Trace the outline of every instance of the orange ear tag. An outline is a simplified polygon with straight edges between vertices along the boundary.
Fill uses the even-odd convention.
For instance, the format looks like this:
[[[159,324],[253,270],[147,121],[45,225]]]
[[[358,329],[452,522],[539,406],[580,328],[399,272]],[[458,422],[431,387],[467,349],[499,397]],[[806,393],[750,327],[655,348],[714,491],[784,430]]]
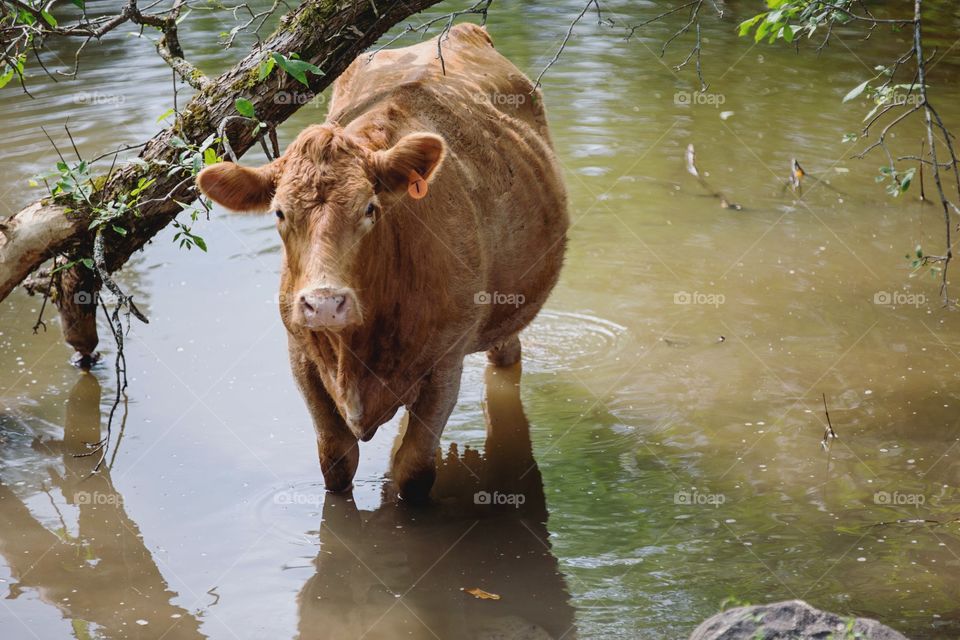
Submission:
[[[427,195],[428,185],[426,181],[416,170],[410,172],[409,177],[408,192],[411,198],[418,200],[421,199]]]

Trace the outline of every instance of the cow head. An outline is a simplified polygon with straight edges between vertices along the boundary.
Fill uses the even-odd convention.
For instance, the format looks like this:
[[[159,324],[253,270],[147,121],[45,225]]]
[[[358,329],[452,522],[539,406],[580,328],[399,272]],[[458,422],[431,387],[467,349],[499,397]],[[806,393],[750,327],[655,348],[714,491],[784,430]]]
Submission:
[[[441,137],[428,133],[412,133],[401,138],[390,148],[374,149],[363,139],[353,137],[334,124],[312,125],[302,132],[279,159],[259,168],[249,168],[225,161],[202,170],[196,180],[201,191],[216,202],[234,211],[272,211],[284,246],[284,265],[281,283],[281,313],[288,326],[314,331],[337,331],[363,323],[363,301],[356,273],[365,266],[360,258],[366,237],[382,219],[385,210],[402,210],[412,180],[418,176],[429,183],[444,158],[445,144]]]

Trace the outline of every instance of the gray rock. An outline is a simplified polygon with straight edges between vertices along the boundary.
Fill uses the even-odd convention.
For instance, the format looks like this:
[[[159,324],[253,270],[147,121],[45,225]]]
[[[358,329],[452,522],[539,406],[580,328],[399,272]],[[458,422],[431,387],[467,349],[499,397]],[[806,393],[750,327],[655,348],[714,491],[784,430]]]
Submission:
[[[889,640],[907,640],[902,634],[872,619],[847,617],[819,610],[800,600],[793,600],[768,604],[734,608],[720,613],[703,622],[693,633],[688,640]],[[848,626],[853,621],[852,627]]]

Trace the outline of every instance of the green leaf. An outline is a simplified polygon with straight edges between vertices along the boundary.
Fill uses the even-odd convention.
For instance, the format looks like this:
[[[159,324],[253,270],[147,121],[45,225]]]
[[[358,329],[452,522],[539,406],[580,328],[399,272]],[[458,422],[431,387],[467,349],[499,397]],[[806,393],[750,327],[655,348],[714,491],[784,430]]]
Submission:
[[[323,75],[322,70],[317,66],[305,61],[286,57],[281,54],[274,52],[272,56],[276,63],[285,71],[305,86],[310,87],[306,76],[307,72],[317,75]]]
[[[271,56],[261,62],[258,68],[258,81],[262,81],[268,77],[275,67],[276,63],[275,59]]]
[[[755,42],[759,43],[769,32],[771,28],[771,24],[765,20],[760,23],[760,24],[756,31],[754,36]]]
[[[82,10],[85,9],[85,0],[71,0],[71,3]]]
[[[761,13],[756,15],[755,16],[740,23],[738,30],[738,35],[742,37],[746,35],[755,24],[761,20],[765,15]]]
[[[58,24],[54,16],[45,10],[41,10],[41,15],[44,20],[53,28],[57,28]]]
[[[255,118],[255,109],[253,104],[249,99],[242,97],[238,97],[235,102],[235,108],[241,115],[250,118]]]
[[[111,228],[117,233],[122,236],[126,236],[127,232],[125,229],[116,225],[111,225]]]
[[[911,168],[901,174],[900,183],[900,194],[905,193],[909,188],[911,184],[916,172],[916,168]]]
[[[851,90],[844,96],[843,101],[845,103],[850,101],[856,98],[864,92],[867,87],[870,80],[867,80],[862,83]]]
[[[83,265],[89,269],[93,270],[94,268],[94,262],[92,258],[82,258],[80,261]]]
[[[795,34],[795,31],[793,27],[789,25],[785,25],[782,30],[782,36],[787,43],[793,42]]]
[[[211,165],[216,163],[219,159],[215,150],[211,148],[209,148],[204,151],[203,160],[204,158],[204,165]]]
[[[11,65],[9,60],[4,64],[0,68],[9,67],[9,70],[4,73],[0,78],[0,88],[4,87],[13,78],[15,73],[19,73],[22,77],[23,73],[25,60],[26,59],[25,54],[20,54],[17,58],[13,60]]]
[[[175,109],[171,107],[171,108],[166,111],[157,118],[156,121],[158,123],[164,120],[174,113]]]
[[[203,238],[199,236],[193,235],[192,239],[195,245],[199,247],[202,251],[207,252],[207,246]]]
[[[136,197],[140,195],[140,194],[151,186],[156,182],[156,178],[146,179],[148,178],[140,178],[138,181],[138,186],[131,191],[129,196]]]

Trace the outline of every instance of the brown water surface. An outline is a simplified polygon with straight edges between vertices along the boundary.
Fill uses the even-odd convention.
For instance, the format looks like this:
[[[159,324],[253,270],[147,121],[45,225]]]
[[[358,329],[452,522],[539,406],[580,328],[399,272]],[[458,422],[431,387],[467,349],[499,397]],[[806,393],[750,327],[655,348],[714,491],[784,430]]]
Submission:
[[[46,332],[31,332],[41,302],[17,290],[0,308],[0,635],[4,638],[447,638],[482,637],[683,638],[728,598],[755,603],[799,597],[828,610],[875,617],[916,639],[960,636],[960,504],[956,490],[960,468],[960,331],[955,314],[940,307],[936,282],[903,259],[919,244],[936,253],[943,241],[937,210],[910,196],[891,200],[874,181],[881,158],[850,159],[862,145],[842,141],[868,110],[862,102],[841,103],[845,93],[907,47],[906,34],[877,34],[866,43],[846,29],[820,56],[737,39],[734,26],[756,5],[729,1],[725,21],[704,20],[706,94],[696,98],[693,70],[674,71],[692,42],[681,38],[662,61],[659,46],[683,21],[653,25],[631,40],[586,18],[543,86],[557,150],[566,173],[574,222],[565,272],[547,308],[524,335],[524,371],[488,371],[481,356],[468,358],[459,403],[446,431],[436,507],[417,511],[397,503],[386,472],[399,417],[365,446],[352,498],[324,495],[310,421],[288,371],[284,332],[276,308],[280,242],[271,219],[215,214],[194,229],[208,241],[209,253],[182,251],[165,232],[124,270],[121,278],[152,322],[132,325],[126,349],[131,383],[104,473],[88,477],[92,459],[73,455],[101,433],[116,385],[109,364],[83,375],[71,367],[55,321]],[[82,154],[92,155],[147,138],[170,105],[170,73],[146,42],[120,34],[89,50],[79,79],[53,83],[35,76],[31,99],[8,87],[0,95],[3,183],[0,211],[10,213],[41,194],[26,181],[56,162],[40,124],[62,140],[67,120]],[[498,47],[530,75],[540,73],[582,2],[506,2],[491,12],[490,31]],[[945,1],[931,11],[930,46],[940,50],[929,81],[943,117],[960,127],[956,9]],[[210,71],[225,67],[249,42],[225,53],[213,44],[225,19],[196,12],[187,19],[187,49]],[[684,171],[684,149],[691,142],[709,182],[744,210],[724,209]],[[282,127],[282,143],[325,115],[322,97]],[[792,156],[813,176],[800,196],[782,188]],[[659,5],[621,2],[608,9],[633,23],[660,12]],[[823,393],[839,438],[824,451]],[[480,491],[514,500],[501,508],[474,503]],[[896,141],[912,154],[920,150],[909,128]],[[474,587],[502,597],[483,601],[463,591]]]

